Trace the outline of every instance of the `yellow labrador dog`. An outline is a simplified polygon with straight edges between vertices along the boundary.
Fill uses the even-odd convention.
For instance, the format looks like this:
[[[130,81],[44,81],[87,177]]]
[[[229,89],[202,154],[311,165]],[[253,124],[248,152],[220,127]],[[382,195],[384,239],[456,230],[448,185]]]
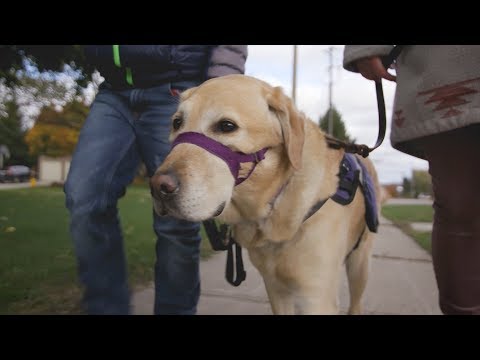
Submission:
[[[351,298],[349,314],[361,314],[361,298],[366,286],[373,235],[366,225],[364,192],[359,189],[345,206],[333,201],[325,201],[335,194],[339,186],[339,171],[344,155],[344,151],[328,148],[324,134],[317,125],[296,109],[292,102],[280,89],[255,78],[242,75],[231,75],[210,80],[181,94],[178,110],[173,117],[170,139],[173,143],[172,150],[151,179],[151,185],[155,211],[161,215],[168,215],[192,221],[201,221],[217,216],[222,221],[231,225],[235,240],[248,251],[251,261],[262,275],[274,314],[334,314],[338,312],[337,297],[342,268],[346,264]],[[363,169],[371,175],[375,193],[380,194],[377,176],[371,161],[362,158]],[[323,206],[315,212],[315,206],[324,202]]]

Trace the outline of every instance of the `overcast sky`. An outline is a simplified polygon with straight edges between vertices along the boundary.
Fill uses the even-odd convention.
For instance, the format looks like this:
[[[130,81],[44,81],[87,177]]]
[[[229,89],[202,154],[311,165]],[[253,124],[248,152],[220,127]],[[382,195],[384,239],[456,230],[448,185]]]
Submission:
[[[305,112],[310,119],[318,123],[318,119],[323,115],[328,108],[329,59],[327,49],[331,46],[335,47],[333,59],[334,66],[333,103],[341,114],[346,126],[348,133],[360,143],[371,146],[375,143],[378,132],[378,115],[374,82],[364,79],[361,75],[344,70],[342,66],[343,51],[344,45],[299,45],[297,56],[297,81],[296,102],[299,109]],[[291,96],[292,90],[293,45],[249,45],[249,53],[246,66],[246,75],[257,77],[275,86],[282,86],[287,94]],[[369,156],[375,163],[381,184],[392,183],[401,183],[404,177],[411,177],[412,169],[428,169],[428,162],[404,154],[392,148],[390,142],[390,125],[395,83],[383,80],[383,85],[387,114],[387,131],[384,143]]]

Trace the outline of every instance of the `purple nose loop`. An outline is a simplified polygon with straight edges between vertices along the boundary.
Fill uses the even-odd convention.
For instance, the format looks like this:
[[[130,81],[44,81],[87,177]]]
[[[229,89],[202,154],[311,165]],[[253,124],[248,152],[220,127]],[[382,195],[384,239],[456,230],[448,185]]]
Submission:
[[[239,185],[250,176],[258,163],[265,158],[265,154],[268,148],[264,148],[252,154],[245,154],[241,152],[235,152],[226,146],[202,134],[194,132],[186,132],[179,135],[174,141],[171,148],[172,149],[177,145],[183,143],[188,143],[196,145],[204,149],[225,161],[228,166],[235,180],[235,185]],[[254,164],[246,177],[239,177],[240,163],[254,162]]]

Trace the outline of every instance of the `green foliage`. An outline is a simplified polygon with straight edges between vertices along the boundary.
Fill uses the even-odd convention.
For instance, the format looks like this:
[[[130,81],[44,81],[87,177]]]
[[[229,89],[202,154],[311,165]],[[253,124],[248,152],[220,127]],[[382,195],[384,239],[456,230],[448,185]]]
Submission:
[[[78,131],[83,123],[88,112],[88,108],[77,100],[77,96],[82,88],[86,87],[91,80],[91,76],[94,71],[94,67],[87,64],[82,45],[0,45],[0,115],[4,115],[0,120],[0,144],[6,144],[13,156],[8,160],[8,164],[19,163],[32,166],[35,162],[35,156],[44,152],[54,156],[66,155],[72,152],[78,137]],[[29,131],[27,141],[30,148],[30,153],[24,139],[25,135],[25,129],[31,127],[36,121],[40,112],[39,125]],[[60,114],[54,111],[54,107],[66,107]]]
[[[47,107],[43,108],[40,114],[37,119],[36,124],[52,124],[66,127],[78,130],[80,130],[83,125],[86,118],[89,112],[89,108],[81,101],[72,101],[64,106],[62,110],[58,112],[51,107]]]
[[[416,198],[420,194],[427,194],[432,195],[433,193],[432,188],[431,177],[428,171],[422,170],[413,170],[412,175],[412,179],[414,190],[414,195]]]
[[[30,166],[34,163],[34,159],[29,154],[27,145],[24,139],[25,133],[22,127],[17,104],[13,101],[8,101],[5,105],[5,115],[0,117],[0,145],[6,145],[10,153],[10,158],[6,159],[5,160],[4,166],[13,165],[25,165]]]
[[[403,178],[403,182],[402,185],[403,187],[402,196],[407,197],[411,197],[412,195],[412,185],[411,180],[407,178]]]
[[[403,178],[403,187],[402,196],[407,197],[412,197],[417,198],[420,194],[433,195],[433,191],[432,186],[431,177],[428,171],[422,170],[412,170],[412,178]]]
[[[341,115],[336,109],[335,107],[332,107],[333,133],[332,135],[336,138],[343,141],[351,142],[353,141],[347,131]],[[328,133],[329,124],[329,120],[330,108],[320,119],[319,124],[320,128],[325,132]]]
[[[59,112],[51,107],[43,108],[38,118],[36,123],[28,132],[26,136],[26,141],[28,145],[30,154],[36,157],[40,155],[44,155],[56,157],[60,156],[71,155],[78,141],[79,132],[88,114],[89,108],[81,102],[75,101],[68,104]]]

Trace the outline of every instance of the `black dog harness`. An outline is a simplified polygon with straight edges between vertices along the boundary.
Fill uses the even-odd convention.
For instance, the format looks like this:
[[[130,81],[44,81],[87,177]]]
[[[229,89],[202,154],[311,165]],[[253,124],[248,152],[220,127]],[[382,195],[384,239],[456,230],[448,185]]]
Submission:
[[[366,212],[365,217],[368,228],[372,232],[377,232],[378,226],[378,220],[376,198],[372,179],[365,167],[357,157],[351,154],[345,154],[340,164],[339,174],[338,175],[340,179],[338,188],[335,194],[328,198],[320,201],[313,206],[304,218],[305,221],[314,214],[330,199],[342,205],[348,205],[353,201],[357,189],[359,185],[364,195]]]

